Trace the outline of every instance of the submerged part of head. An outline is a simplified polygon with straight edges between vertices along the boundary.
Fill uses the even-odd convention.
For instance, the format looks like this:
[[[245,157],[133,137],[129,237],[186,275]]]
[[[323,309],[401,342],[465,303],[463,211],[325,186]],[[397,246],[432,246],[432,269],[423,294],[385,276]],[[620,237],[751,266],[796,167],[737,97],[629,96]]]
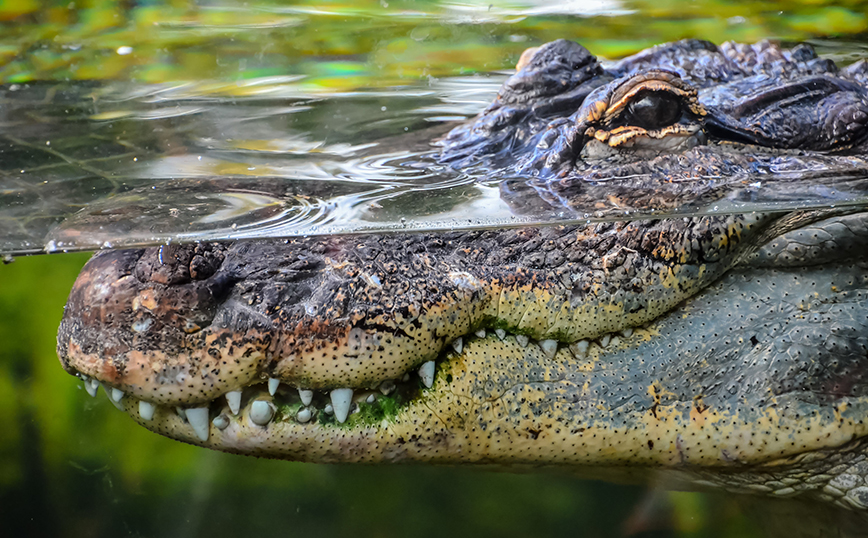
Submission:
[[[182,440],[227,451],[310,461],[414,461],[595,466],[678,470],[685,478],[781,495],[807,489],[847,505],[866,508],[860,489],[837,478],[857,471],[865,454],[868,359],[868,213],[842,208],[779,215],[753,214],[450,233],[312,238],[169,247],[100,253],[90,261],[75,284],[59,331],[58,352],[64,367],[94,393],[103,382],[114,402],[151,429]],[[741,181],[740,171],[800,172],[825,165],[865,169],[865,158],[852,154],[865,143],[864,82],[857,68],[837,73],[803,49],[787,52],[765,44],[746,49],[689,41],[653,49],[605,69],[580,46],[561,41],[531,52],[490,108],[443,140],[443,159],[457,166],[484,161],[538,173],[527,184],[556,198],[591,187],[627,206],[648,193],[666,198],[713,195],[713,182],[695,181],[709,174]],[[817,122],[813,138],[787,138],[800,114],[810,106],[843,114],[836,122]],[[605,192],[613,170],[644,187]],[[754,91],[742,100],[743,87],[734,85],[750,80]]]
[[[679,479],[721,484],[731,489],[784,494],[805,491],[863,509],[859,488],[836,477],[858,471],[868,430],[868,275],[864,249],[868,242],[868,214],[855,214],[818,221],[779,235],[744,259],[744,263],[673,310],[640,327],[570,343],[536,339],[498,330],[478,330],[465,336],[461,346],[447,346],[434,357],[428,380],[421,374],[379,390],[354,391],[350,396],[319,389],[307,395],[284,383],[271,393],[266,381],[241,388],[237,403],[222,398],[178,410],[174,405],[142,406],[138,396],[124,395],[119,404],[145,426],[170,437],[226,451],[298,460],[326,462],[423,462],[591,466],[598,469],[623,468],[636,473],[669,468]]]

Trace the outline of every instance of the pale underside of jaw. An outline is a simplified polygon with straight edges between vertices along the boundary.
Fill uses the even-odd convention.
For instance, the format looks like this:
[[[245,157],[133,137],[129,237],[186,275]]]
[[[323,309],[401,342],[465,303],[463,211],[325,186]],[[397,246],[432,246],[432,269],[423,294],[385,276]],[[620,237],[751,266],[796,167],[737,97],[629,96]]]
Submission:
[[[500,340],[513,339],[521,347],[538,346],[545,355],[553,358],[560,348],[566,348],[577,359],[584,359],[593,345],[602,348],[614,346],[633,335],[633,328],[628,328],[618,333],[605,334],[594,340],[585,339],[567,344],[552,339],[536,340],[523,334],[513,334],[503,329],[488,330],[482,329],[454,340],[437,359],[428,361],[397,379],[384,380],[376,390],[365,389],[341,388],[329,390],[313,390],[292,386],[275,378],[268,378],[238,390],[229,391],[208,403],[191,406],[158,404],[136,397],[108,384],[83,374],[77,374],[89,395],[95,398],[102,384],[110,401],[120,410],[129,409],[137,410],[139,420],[146,424],[153,420],[158,411],[174,413],[188,426],[197,439],[207,443],[213,427],[223,431],[234,421],[245,421],[248,426],[266,430],[271,423],[291,421],[299,425],[318,424],[324,426],[352,428],[356,426],[378,423],[396,414],[423,391],[433,388],[441,365],[453,354],[461,354],[465,339],[484,339],[493,335]],[[451,382],[448,377],[437,382]]]

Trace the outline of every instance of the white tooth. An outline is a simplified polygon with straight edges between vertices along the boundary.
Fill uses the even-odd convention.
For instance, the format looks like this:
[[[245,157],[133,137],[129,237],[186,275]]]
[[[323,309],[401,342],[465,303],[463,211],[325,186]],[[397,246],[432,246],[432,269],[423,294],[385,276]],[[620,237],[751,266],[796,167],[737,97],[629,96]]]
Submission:
[[[312,415],[311,411],[307,408],[301,408],[298,412],[296,417],[299,423],[307,423],[311,419]]]
[[[409,381],[410,375],[409,377],[409,373],[405,373],[400,381],[405,382]]]
[[[111,403],[119,410],[124,411],[124,408],[120,401],[114,399],[114,388],[107,384],[102,384],[105,392]],[[123,395],[122,390],[121,392],[121,398]]]
[[[329,404],[326,404],[323,410],[324,413],[328,415],[332,415],[334,412],[334,410],[331,403],[327,403]]]
[[[460,354],[463,348],[463,341],[461,337],[458,338],[457,338],[452,342],[452,346],[455,351],[455,352]]]
[[[238,415],[240,408],[242,395],[242,391],[230,391],[225,394],[226,399],[233,415]]]
[[[188,421],[199,439],[202,441],[207,441],[209,436],[209,418],[208,420],[209,411],[208,407],[201,407],[197,408],[188,408],[184,410]]]
[[[366,399],[366,403],[371,404],[372,404],[376,401],[376,397],[374,394],[370,394]]]
[[[526,347],[529,343],[529,339],[530,338],[525,335],[516,335],[516,340],[521,347]]]
[[[352,404],[353,390],[349,388],[342,388],[340,389],[335,389],[330,392],[330,398],[333,408],[336,420],[340,423],[344,423],[349,413],[351,402]]]
[[[217,416],[212,420],[212,424],[220,430],[225,430],[230,423],[229,419],[226,415],[221,413],[221,414]]]
[[[99,387],[99,382],[95,379],[85,379],[84,384],[85,388],[91,397],[96,397]]]
[[[124,395],[124,392],[121,390],[116,388],[112,388],[111,393],[111,399],[115,402],[120,402]]]
[[[485,338],[486,336],[486,331],[485,329],[481,329],[477,331],[476,330],[475,335],[480,338]]]
[[[581,340],[574,343],[569,346],[570,350],[576,358],[584,358],[586,355],[589,348],[589,344],[588,340]]]
[[[605,334],[600,340],[600,346],[604,348],[608,346],[611,340],[611,335],[609,334]]]
[[[495,329],[495,333],[500,340],[504,340],[506,336],[506,331],[503,329]]]
[[[539,345],[542,350],[548,357],[553,358],[556,354],[558,347],[558,341],[551,339],[547,339],[539,342]]]
[[[149,421],[153,418],[155,410],[155,405],[149,402],[140,399],[139,404],[139,414],[143,420]]]
[[[385,380],[380,384],[379,389],[383,395],[387,395],[394,391],[396,387],[395,382],[391,380]]]
[[[427,388],[431,388],[433,384],[435,372],[435,361],[427,361],[420,366],[418,373],[423,382]]]
[[[298,392],[303,405],[308,406],[312,401],[313,395],[313,391],[311,390],[298,389]]]
[[[627,328],[622,331],[622,335],[627,338],[628,338],[631,336],[632,336],[634,329],[632,328]]]
[[[613,336],[611,340],[610,345],[614,347],[620,344],[620,338],[616,335],[617,336]]]
[[[255,400],[250,406],[249,416],[254,423],[261,426],[267,425],[273,417],[274,413],[274,408],[267,400]]]
[[[279,386],[280,382],[280,380],[276,378],[269,378],[268,383],[268,389],[269,393],[273,396],[276,392]]]

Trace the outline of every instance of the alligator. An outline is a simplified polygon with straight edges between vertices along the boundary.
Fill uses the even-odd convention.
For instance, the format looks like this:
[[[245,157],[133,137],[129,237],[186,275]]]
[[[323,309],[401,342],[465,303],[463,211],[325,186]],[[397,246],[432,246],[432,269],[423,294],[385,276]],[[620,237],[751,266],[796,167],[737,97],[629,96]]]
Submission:
[[[634,480],[661,474],[676,487],[713,487],[778,496],[806,495],[858,511],[868,507],[868,214],[861,206],[775,211],[430,233],[394,233],[169,245],[96,253],[74,284],[59,330],[57,349],[62,365],[94,396],[102,385],[114,404],[154,432],[197,445],[234,453],[313,462],[410,462],[580,469],[588,476]],[[868,178],[868,64],[863,61],[841,69],[803,44],[788,50],[767,42],[747,45],[689,40],[657,46],[616,62],[604,63],[576,43],[560,40],[527,50],[491,105],[438,140],[440,162],[456,168],[485,167],[505,178],[503,195],[518,209],[534,202],[573,208],[593,197],[602,207],[620,211],[649,201],[673,209],[688,200],[714,200],[725,186],[765,183],[785,192],[839,177]]]

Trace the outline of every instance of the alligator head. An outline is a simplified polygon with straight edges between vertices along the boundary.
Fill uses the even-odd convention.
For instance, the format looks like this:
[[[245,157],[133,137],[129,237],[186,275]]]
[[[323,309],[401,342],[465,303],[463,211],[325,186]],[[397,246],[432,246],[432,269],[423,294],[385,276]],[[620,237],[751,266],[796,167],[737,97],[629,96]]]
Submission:
[[[583,210],[592,207],[672,209],[713,196],[715,192],[774,176],[777,186],[791,194],[808,178],[814,186],[828,174],[839,178],[850,173],[865,175],[863,155],[868,141],[868,107],[865,96],[868,62],[862,61],[840,70],[831,61],[819,59],[807,45],[784,51],[766,42],[750,45],[726,43],[719,47],[695,40],[659,45],[605,68],[579,44],[561,40],[527,51],[519,63],[520,70],[504,84],[497,98],[473,121],[452,130],[439,144],[443,146],[441,160],[459,168],[483,164],[506,180],[501,183],[503,197],[518,213],[541,206]]]
[[[374,235],[171,246],[99,253],[85,266],[72,291],[59,332],[58,350],[63,366],[95,394],[101,382],[113,401],[146,427],[176,439],[225,451],[308,461],[485,463],[570,466],[634,473],[663,470],[689,481],[784,494],[807,490],[850,507],[868,507],[868,489],[841,476],[863,476],[868,403],[868,213],[857,207],[776,214],[753,214],[430,234]],[[490,108],[443,139],[441,159],[456,166],[490,165],[515,172],[550,200],[568,201],[601,189],[614,177],[635,182],[617,193],[619,205],[655,192],[668,201],[713,193],[715,182],[797,171],[864,175],[868,112],[863,63],[842,72],[803,47],[787,52],[767,44],[715,46],[693,41],[657,47],[605,68],[582,47],[560,40],[527,53]]]

